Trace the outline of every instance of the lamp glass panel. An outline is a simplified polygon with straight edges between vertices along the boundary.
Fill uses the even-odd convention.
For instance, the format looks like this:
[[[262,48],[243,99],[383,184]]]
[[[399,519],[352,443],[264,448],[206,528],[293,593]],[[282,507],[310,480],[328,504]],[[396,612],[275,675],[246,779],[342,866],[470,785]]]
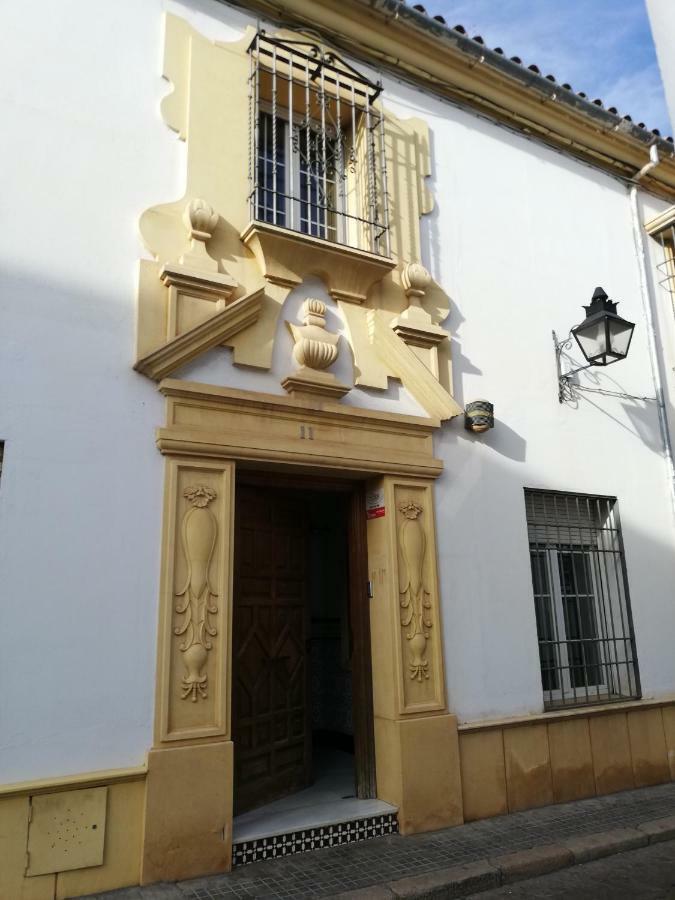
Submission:
[[[581,326],[573,332],[585,357],[589,361],[607,352],[607,347],[605,323],[604,318],[593,323]]]
[[[611,354],[619,358],[624,358],[627,354],[629,345],[634,326],[633,324],[624,320],[613,319],[609,321],[610,349]]]

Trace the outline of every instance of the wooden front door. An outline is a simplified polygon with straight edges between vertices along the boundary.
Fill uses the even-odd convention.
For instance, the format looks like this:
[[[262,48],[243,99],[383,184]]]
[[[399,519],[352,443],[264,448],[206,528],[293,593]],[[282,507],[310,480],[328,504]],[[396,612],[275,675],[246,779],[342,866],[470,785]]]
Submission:
[[[308,786],[311,776],[311,732],[308,685],[308,657],[309,633],[306,597],[306,517],[302,495],[263,487],[239,485],[236,492],[233,639],[233,730],[235,773],[235,814],[243,812]]]

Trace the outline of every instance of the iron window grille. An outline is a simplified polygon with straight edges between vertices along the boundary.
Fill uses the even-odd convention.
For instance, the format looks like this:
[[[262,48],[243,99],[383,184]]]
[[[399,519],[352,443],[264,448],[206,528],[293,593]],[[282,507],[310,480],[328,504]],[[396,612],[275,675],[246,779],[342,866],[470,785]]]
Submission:
[[[386,162],[383,113],[375,103],[382,87],[364,76],[337,56],[308,41],[282,41],[258,32],[250,46],[249,109],[250,113],[249,196],[251,219],[389,257],[390,252]]]
[[[641,694],[623,546],[616,498],[525,489],[525,502],[544,705],[546,709],[638,699]]]
[[[658,280],[660,285],[669,292],[675,301],[675,225],[671,224],[654,235],[655,239],[659,241],[661,245],[663,254],[663,258],[661,262],[656,265],[659,272]]]

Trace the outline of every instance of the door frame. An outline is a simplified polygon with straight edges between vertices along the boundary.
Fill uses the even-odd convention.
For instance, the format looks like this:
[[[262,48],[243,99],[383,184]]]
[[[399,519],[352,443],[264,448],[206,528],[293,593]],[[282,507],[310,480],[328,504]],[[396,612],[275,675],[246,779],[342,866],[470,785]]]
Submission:
[[[347,525],[347,537],[349,572],[347,584],[351,645],[352,679],[352,711],[354,728],[355,782],[356,796],[360,799],[373,799],[377,797],[373,703],[372,661],[368,588],[368,567],[365,492],[365,481],[359,480],[237,467],[236,484],[302,492],[324,492],[344,495],[346,500],[345,520]]]
[[[463,822],[457,720],[447,709],[444,672],[442,614],[438,582],[433,481],[443,472],[443,462],[433,456],[433,439],[439,420],[361,408],[347,404],[239,390],[167,378],[158,387],[166,402],[165,424],[156,430],[156,447],[166,458],[163,514],[154,741],[148,756],[148,781],[161,809],[172,814],[159,817],[146,806],[143,876],[172,875],[173,867],[156,862],[183,853],[195,872],[227,870],[231,865],[233,757],[230,726],[232,577],[234,473],[260,467],[291,473],[305,484],[307,475],[328,476],[333,482],[360,481],[383,499],[381,516],[367,519],[368,575],[373,587],[368,607],[375,626],[371,631],[372,685],[378,798],[397,807],[401,833],[434,830]],[[214,518],[216,539],[209,565],[217,604],[216,635],[200,655],[195,676],[207,675],[207,697],[192,703],[184,698],[184,683],[191,678],[177,626],[176,597],[183,594],[188,563],[181,540],[183,527],[193,507],[206,504]],[[413,634],[401,614],[401,598],[407,589],[409,563],[424,583],[425,618],[432,624]]]

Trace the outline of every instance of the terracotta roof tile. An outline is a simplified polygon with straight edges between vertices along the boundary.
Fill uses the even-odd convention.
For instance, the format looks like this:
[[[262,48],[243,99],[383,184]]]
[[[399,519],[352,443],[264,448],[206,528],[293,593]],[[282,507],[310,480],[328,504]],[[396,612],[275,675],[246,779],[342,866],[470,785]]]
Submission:
[[[467,35],[466,29],[459,23],[450,29],[442,15],[430,16],[423,4],[413,4],[412,9],[424,15],[448,29],[463,35]],[[553,74],[542,76],[538,65],[530,64],[527,69],[544,80],[559,85],[562,89],[573,92],[571,85],[567,83],[559,83]],[[591,103],[605,110],[603,101],[599,98],[590,101],[584,92],[578,92],[576,96]],[[610,106],[606,111],[632,124],[633,120],[629,115],[620,116],[616,107]],[[481,35],[475,35],[469,39],[482,46],[485,46],[485,41]],[[519,65],[524,65],[522,59],[517,56],[511,56],[510,61]],[[496,47],[491,51],[501,56],[505,56],[504,51],[501,47]],[[657,137],[661,136],[658,129],[652,129],[650,133]],[[644,123],[638,123],[637,127],[644,130],[648,130]],[[668,137],[664,139],[672,144],[674,138]],[[405,4],[406,0],[401,0]]]

